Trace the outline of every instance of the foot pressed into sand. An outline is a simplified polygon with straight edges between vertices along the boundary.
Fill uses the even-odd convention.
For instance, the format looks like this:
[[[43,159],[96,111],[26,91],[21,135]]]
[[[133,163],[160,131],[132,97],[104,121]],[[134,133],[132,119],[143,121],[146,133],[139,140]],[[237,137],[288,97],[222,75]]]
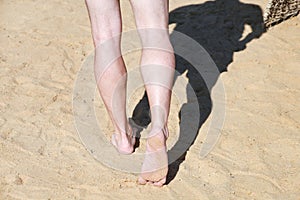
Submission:
[[[112,143],[118,151],[119,153],[124,154],[129,154],[133,153],[134,149],[135,141],[135,137],[131,130],[132,130],[130,127],[130,135],[126,134],[122,134],[116,133],[112,135],[111,143],[112,141]]]
[[[144,184],[148,183],[155,186],[161,187],[166,182],[166,178],[168,170],[168,160],[166,148],[166,140],[168,136],[168,132],[167,128],[165,128],[158,131],[155,135],[151,135],[151,136],[147,138],[146,151],[145,158],[142,167],[141,173],[138,180],[139,184],[145,185]]]

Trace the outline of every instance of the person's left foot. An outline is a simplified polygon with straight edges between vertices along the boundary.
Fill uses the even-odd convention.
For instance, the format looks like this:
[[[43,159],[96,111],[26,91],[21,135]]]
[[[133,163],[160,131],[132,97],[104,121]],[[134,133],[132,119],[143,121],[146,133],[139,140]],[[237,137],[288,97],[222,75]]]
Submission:
[[[133,133],[131,127],[130,130],[130,134],[118,134],[116,133],[112,135],[111,143],[112,141],[112,143],[118,151],[119,153],[124,154],[129,154],[133,153],[134,149],[135,141],[135,137]]]

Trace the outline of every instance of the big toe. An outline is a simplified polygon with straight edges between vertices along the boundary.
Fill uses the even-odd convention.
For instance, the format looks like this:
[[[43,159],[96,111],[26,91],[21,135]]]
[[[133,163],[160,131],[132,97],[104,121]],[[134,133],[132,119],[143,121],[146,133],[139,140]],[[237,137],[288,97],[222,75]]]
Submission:
[[[141,177],[138,178],[138,183],[142,185],[145,185],[147,182],[148,181]]]

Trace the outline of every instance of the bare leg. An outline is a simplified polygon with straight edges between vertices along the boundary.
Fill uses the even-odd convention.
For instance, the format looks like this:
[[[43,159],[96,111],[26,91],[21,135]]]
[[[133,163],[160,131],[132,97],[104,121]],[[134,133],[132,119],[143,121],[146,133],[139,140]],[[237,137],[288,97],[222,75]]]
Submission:
[[[115,133],[112,138],[112,142],[121,153],[128,154],[133,152],[134,139],[131,136],[131,128],[129,127],[126,115],[126,80],[127,82],[126,70],[122,56],[121,57],[120,42],[121,37],[120,35],[122,27],[121,24],[121,17],[119,4],[119,0],[86,0],[92,27],[92,32],[95,48],[95,76],[100,94],[103,100],[111,119],[115,129]]]
[[[146,154],[142,169],[142,172],[139,178],[139,183],[144,184],[149,183],[158,186],[162,186],[165,182],[168,169],[168,160],[166,150],[166,140],[168,136],[167,119],[168,119],[172,86],[174,74],[175,63],[173,50],[169,40],[168,25],[168,0],[131,0],[132,5],[136,20],[137,27],[142,41],[143,47],[141,62],[141,70],[145,85],[149,101],[151,114],[151,130],[147,140]]]

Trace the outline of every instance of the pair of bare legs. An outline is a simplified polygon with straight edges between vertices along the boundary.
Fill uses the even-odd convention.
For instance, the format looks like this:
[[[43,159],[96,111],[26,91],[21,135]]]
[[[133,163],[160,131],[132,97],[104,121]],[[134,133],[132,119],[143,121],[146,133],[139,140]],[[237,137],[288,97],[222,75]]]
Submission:
[[[138,180],[140,184],[150,183],[156,186],[162,186],[165,182],[168,169],[168,160],[166,150],[166,140],[168,136],[167,120],[168,118],[175,63],[173,50],[169,40],[168,25],[168,0],[130,0],[134,13],[137,27],[143,46],[141,61],[141,71],[149,101],[151,116],[151,131],[147,137],[146,152],[141,173]],[[125,65],[121,53],[120,46],[122,25],[119,0],[86,0],[92,27],[92,34],[95,46],[95,76],[100,94],[105,104],[115,129],[115,133],[112,137],[112,142],[121,154],[129,154],[133,152],[135,140],[126,115],[126,84],[127,78]]]

